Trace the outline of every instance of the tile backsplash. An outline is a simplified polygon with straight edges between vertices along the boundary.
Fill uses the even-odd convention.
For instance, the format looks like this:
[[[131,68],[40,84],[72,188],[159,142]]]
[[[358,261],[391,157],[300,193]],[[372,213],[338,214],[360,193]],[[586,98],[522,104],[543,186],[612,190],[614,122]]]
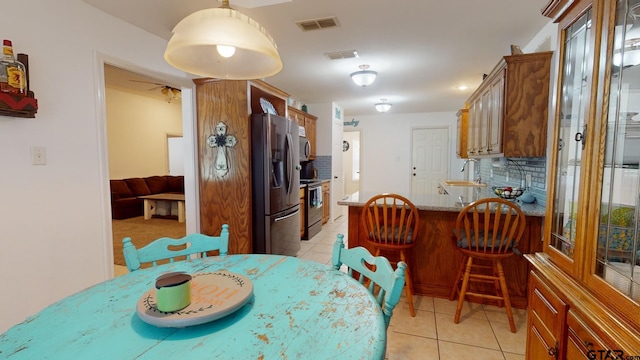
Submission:
[[[331,175],[332,167],[331,162],[332,156],[317,156],[314,161],[312,161],[313,165],[318,171],[318,179],[331,179]]]
[[[521,167],[525,174],[531,175],[531,186],[529,190],[536,198],[539,205],[546,205],[546,199],[547,195],[546,188],[546,157],[538,158],[508,158],[513,161],[507,161],[507,167],[492,167],[492,159],[479,159],[482,179],[482,181],[490,186],[520,186],[522,177],[520,169],[513,163],[515,162]]]

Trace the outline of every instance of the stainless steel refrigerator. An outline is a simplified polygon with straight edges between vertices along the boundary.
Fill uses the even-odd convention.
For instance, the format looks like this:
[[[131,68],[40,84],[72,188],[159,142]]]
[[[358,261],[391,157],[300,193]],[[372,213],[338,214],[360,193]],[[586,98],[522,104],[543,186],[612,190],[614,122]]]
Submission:
[[[268,114],[253,114],[251,121],[251,137],[253,220],[253,253],[262,253],[295,256],[300,248],[300,211],[299,188],[299,139],[297,123],[281,116]]]

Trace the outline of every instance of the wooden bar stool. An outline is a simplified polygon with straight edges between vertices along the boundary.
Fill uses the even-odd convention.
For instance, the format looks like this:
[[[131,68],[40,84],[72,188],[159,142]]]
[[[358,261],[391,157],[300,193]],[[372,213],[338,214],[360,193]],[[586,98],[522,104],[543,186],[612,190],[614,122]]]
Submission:
[[[396,194],[385,193],[373,197],[366,202],[361,213],[361,222],[367,242],[375,251],[375,256],[380,256],[381,251],[395,252],[399,254],[400,260],[408,264],[405,270],[405,281],[410,313],[415,318],[415,311],[413,303],[413,284],[411,278],[410,266],[411,262],[407,260],[409,250],[417,244],[419,219],[418,211],[414,204],[406,198]]]
[[[468,205],[460,211],[456,221],[453,240],[457,248],[464,256],[464,260],[460,265],[454,286],[451,291],[450,300],[455,299],[455,294],[459,291],[459,297],[454,322],[458,324],[463,304],[466,296],[474,296],[498,301],[499,306],[505,305],[511,331],[516,332],[507,286],[502,265],[502,260],[514,255],[518,244],[524,232],[526,221],[525,216],[517,205],[512,202],[498,198],[487,198],[479,200]],[[468,290],[469,282],[478,282],[494,284],[495,295]],[[475,260],[490,262],[491,266],[474,263]],[[457,289],[461,279],[463,284]]]

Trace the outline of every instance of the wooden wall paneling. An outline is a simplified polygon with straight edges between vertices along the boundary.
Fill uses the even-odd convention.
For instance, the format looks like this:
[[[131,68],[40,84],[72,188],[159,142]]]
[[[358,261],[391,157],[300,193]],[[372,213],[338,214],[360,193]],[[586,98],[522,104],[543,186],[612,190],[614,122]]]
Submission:
[[[252,195],[250,154],[250,123],[249,119],[247,81],[196,80],[197,122],[199,154],[200,211],[202,234],[218,235],[222,224],[229,224],[230,235],[229,244],[229,254],[252,253],[252,216],[251,201]],[[215,171],[214,166],[219,149],[208,147],[207,138],[215,132],[215,128],[220,121],[227,125],[227,134],[235,136],[237,140],[236,146],[225,148],[229,169],[228,173],[220,177]]]

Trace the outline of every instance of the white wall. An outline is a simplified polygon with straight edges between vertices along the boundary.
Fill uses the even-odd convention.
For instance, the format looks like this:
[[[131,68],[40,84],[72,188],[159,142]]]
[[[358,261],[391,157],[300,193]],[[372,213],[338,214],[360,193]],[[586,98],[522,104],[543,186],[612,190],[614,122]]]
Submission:
[[[309,113],[312,114],[318,118],[316,124],[316,156],[332,156],[332,130],[333,108],[334,103],[319,103],[317,104],[307,104]]]
[[[131,177],[143,177],[169,174],[167,134],[176,135],[182,135],[181,102],[170,102],[119,90],[111,88],[106,88],[106,102],[109,164],[110,179],[121,179]]]
[[[450,127],[451,140],[449,138],[451,159],[449,178],[461,178],[462,173],[455,170],[460,168],[462,161],[456,157],[455,147],[457,134],[456,117],[457,108],[455,111],[447,112],[408,114],[393,114],[392,112],[379,115],[359,116],[345,116],[345,118],[359,120],[357,129],[361,131],[361,176],[360,191],[376,193],[387,192],[392,192],[410,195],[411,173],[411,128],[446,126]]]
[[[100,87],[102,75],[97,59],[103,55],[160,74],[169,74],[174,77],[185,77],[163,61],[163,54],[166,41],[103,13],[79,0],[30,0],[9,16],[3,16],[0,26],[2,37],[13,41],[15,52],[29,54],[30,84],[38,100],[39,109],[35,119],[28,119],[0,116],[0,188],[3,194],[0,209],[0,284],[3,294],[0,298],[0,333],[57,300],[112,276],[111,237],[108,195],[108,168],[105,155],[99,149],[106,149],[105,124],[99,121],[104,115],[98,98],[105,96]],[[31,166],[30,150],[32,146],[46,147],[47,165]]]

